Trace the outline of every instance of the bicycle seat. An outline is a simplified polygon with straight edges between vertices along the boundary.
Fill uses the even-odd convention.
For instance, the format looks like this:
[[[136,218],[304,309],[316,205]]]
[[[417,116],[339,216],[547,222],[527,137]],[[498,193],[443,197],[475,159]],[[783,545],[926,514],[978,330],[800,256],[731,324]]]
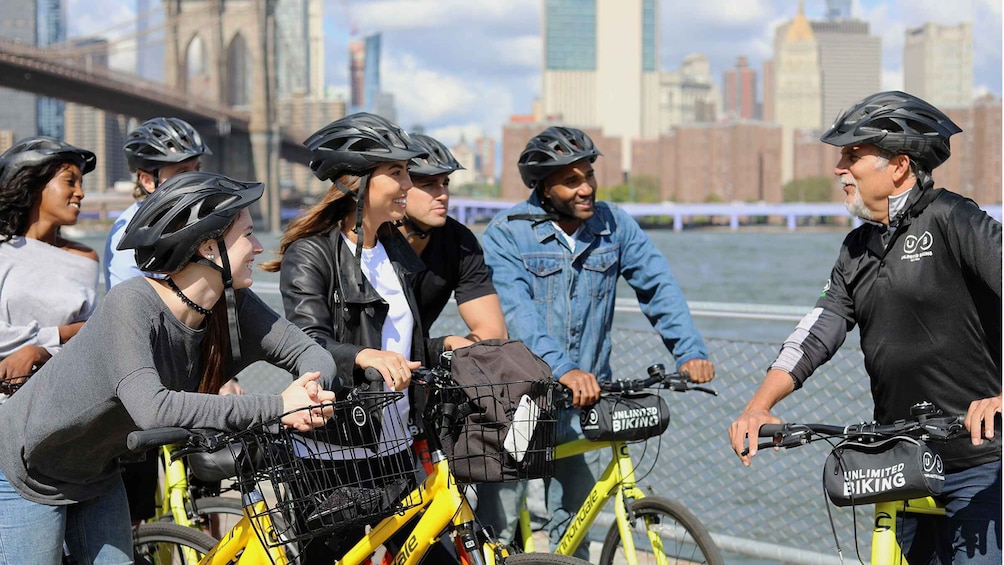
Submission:
[[[236,476],[237,472],[235,459],[243,452],[244,447],[243,443],[233,443],[230,447],[212,453],[196,452],[189,454],[185,457],[187,466],[194,476],[201,481],[208,482],[214,482],[232,478]]]

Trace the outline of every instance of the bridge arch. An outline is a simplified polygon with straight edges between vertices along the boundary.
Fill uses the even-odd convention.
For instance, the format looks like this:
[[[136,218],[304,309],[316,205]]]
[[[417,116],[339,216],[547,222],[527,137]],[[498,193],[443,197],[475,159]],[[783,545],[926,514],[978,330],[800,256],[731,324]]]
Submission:
[[[252,93],[253,58],[243,34],[238,31],[231,39],[227,48],[226,103],[237,108],[244,108],[250,105]]]
[[[211,100],[215,98],[213,94],[212,75],[210,71],[208,47],[200,34],[196,33],[192,35],[186,46],[183,61],[183,71],[180,77],[182,81],[181,85],[184,91],[195,96]]]

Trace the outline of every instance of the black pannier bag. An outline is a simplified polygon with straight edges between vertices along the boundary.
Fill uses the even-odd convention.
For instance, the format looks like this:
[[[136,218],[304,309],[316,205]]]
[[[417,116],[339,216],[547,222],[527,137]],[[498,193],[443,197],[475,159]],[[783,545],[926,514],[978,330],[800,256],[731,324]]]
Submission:
[[[660,395],[651,393],[605,394],[595,405],[583,409],[580,416],[580,425],[585,438],[595,441],[638,441],[661,435],[668,427],[670,420],[670,413],[667,403]]]
[[[824,463],[823,482],[830,501],[838,507],[903,500],[938,495],[943,491],[945,477],[943,462],[939,453],[922,441],[906,436],[898,436],[873,443],[865,443],[847,440],[834,447]]]
[[[556,426],[553,392],[556,385],[548,365],[518,340],[486,340],[452,351],[451,375],[457,387],[446,390],[442,405],[434,408],[459,415],[458,420],[450,431],[450,441],[444,442],[454,477],[461,483],[501,482],[549,477],[553,474],[553,454]]]

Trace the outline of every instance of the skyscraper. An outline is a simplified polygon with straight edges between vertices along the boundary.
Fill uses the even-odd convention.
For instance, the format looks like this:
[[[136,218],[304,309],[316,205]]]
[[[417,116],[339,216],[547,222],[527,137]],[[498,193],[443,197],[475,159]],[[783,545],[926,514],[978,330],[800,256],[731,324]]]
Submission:
[[[0,0],[0,37],[37,46],[47,46],[65,41],[64,15],[61,0]],[[64,103],[59,100],[41,97],[28,93],[0,88],[0,122],[14,133],[16,139],[40,134],[63,137],[63,115]]]
[[[136,74],[145,79],[153,81],[163,81],[164,73],[164,46],[165,36],[163,28],[164,20],[164,8],[158,0],[136,0]]]
[[[881,38],[870,34],[869,22],[851,18],[849,12],[837,19],[810,22],[818,46],[821,73],[822,117],[821,127],[825,128],[843,111],[865,96],[881,90]]]
[[[920,27],[906,29],[904,51],[904,89],[938,107],[967,107],[972,105],[973,91],[973,54],[972,23],[966,23],[950,26],[929,22]]]
[[[280,98],[288,97],[294,92],[307,92],[310,96],[319,97],[323,95],[324,80],[322,12],[323,8],[322,0],[284,0],[275,4],[277,76],[277,91]]]
[[[363,108],[365,99],[364,88],[365,48],[363,43],[355,38],[349,40],[349,50],[350,104],[350,113],[353,113]]]
[[[723,83],[723,110],[726,115],[734,118],[747,119],[753,119],[758,118],[757,97],[757,78],[756,71],[747,66],[747,57],[739,56],[736,61],[735,67],[724,72]]]
[[[794,131],[800,129],[820,129],[822,124],[822,79],[818,44],[810,24],[804,13],[804,2],[800,0],[798,13],[790,23],[778,27],[775,42],[774,75],[773,93],[774,97],[774,120],[782,126],[782,183],[791,180],[793,173],[793,153]]]
[[[38,34],[36,44],[41,47],[63,43],[66,39],[65,22],[65,11],[61,0],[37,0],[38,22]],[[65,102],[61,100],[47,97],[37,97],[37,126],[39,134],[60,138],[64,137],[64,120]]]
[[[380,70],[381,48],[381,35],[378,33],[369,35],[364,38],[365,54],[363,80],[364,104],[364,108],[368,110],[373,110],[377,104],[377,93],[381,91]]]
[[[599,127],[608,135],[621,137],[626,140],[647,134],[658,135],[655,131],[645,132],[645,125],[656,122],[655,116],[645,115],[656,108],[659,91],[658,60],[658,20],[659,8],[657,0],[543,0],[543,27],[544,31],[542,104],[544,114],[559,116],[563,122],[582,127]],[[638,37],[640,41],[625,41],[624,37]]]

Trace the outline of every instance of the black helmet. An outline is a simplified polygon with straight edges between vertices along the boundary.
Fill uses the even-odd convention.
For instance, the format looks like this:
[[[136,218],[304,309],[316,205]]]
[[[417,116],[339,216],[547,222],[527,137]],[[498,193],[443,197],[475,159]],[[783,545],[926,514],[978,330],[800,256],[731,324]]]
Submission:
[[[36,136],[20,140],[0,155],[0,186],[6,186],[16,174],[25,168],[41,166],[51,161],[62,160],[76,163],[79,167],[82,174],[87,174],[95,168],[96,162],[95,154],[88,150],[76,147],[57,139],[46,136]]]
[[[518,160],[518,166],[521,177],[526,186],[533,189],[550,174],[568,165],[587,158],[592,162],[601,154],[594,145],[590,137],[581,130],[567,127],[552,126],[530,139]]]
[[[312,134],[303,144],[311,151],[310,167],[319,180],[335,180],[338,176],[348,173],[360,175],[367,173],[382,163],[408,160],[426,154],[424,150],[417,148],[409,135],[396,125],[378,115],[363,112],[346,116],[329,124]]]
[[[178,118],[158,117],[148,120],[130,132],[123,148],[130,172],[135,172],[139,169],[150,172],[156,171],[165,165],[177,163],[199,156],[212,154],[197,131],[187,122]]]
[[[962,131],[954,122],[938,109],[921,99],[901,91],[889,91],[870,95],[840,115],[819,140],[838,147],[870,144],[893,153],[907,155],[925,170],[929,172],[947,160],[951,153],[949,137]]]
[[[409,171],[410,175],[429,176],[444,174],[449,174],[455,171],[466,169],[456,159],[447,147],[439,141],[429,136],[422,134],[412,134],[411,137],[416,147],[427,152],[427,155],[419,156],[412,159],[409,165]]]
[[[207,240],[220,238],[223,232],[240,210],[250,205],[262,196],[264,188],[262,183],[237,181],[216,173],[200,172],[186,172],[175,176],[166,181],[148,198],[128,224],[117,250],[135,249],[137,266],[143,271],[169,273],[179,270],[192,259],[199,245]]]

